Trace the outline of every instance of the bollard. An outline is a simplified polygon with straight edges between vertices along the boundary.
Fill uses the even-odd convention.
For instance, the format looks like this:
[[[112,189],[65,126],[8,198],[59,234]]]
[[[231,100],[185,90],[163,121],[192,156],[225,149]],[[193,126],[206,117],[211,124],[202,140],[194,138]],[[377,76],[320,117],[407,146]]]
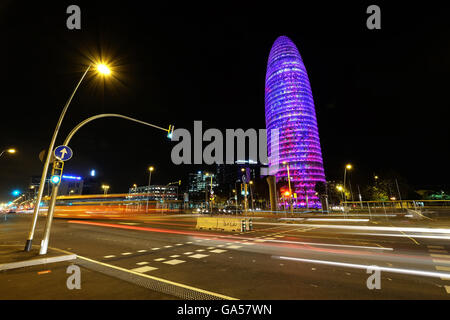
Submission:
[[[246,221],[247,220],[243,219],[241,225],[241,232],[245,232],[246,230]]]
[[[252,224],[252,220],[250,218],[249,220],[249,231],[253,230]]]

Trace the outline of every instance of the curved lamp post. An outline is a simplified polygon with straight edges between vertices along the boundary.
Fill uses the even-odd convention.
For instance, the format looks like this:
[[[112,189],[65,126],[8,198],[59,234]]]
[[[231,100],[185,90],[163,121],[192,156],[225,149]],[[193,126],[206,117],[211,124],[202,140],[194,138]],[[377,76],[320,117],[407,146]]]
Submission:
[[[33,238],[41,202],[48,170],[57,136],[61,125],[65,115],[72,100],[77,90],[88,72],[91,68],[93,64],[90,64],[85,71],[82,76],[65,105],[61,113],[53,134],[48,150],[42,173],[39,187],[37,195],[37,199],[35,203],[34,208],[33,216],[29,234],[25,246],[25,251],[30,251],[32,246],[32,242]],[[109,75],[111,72],[107,66],[103,64],[99,64],[97,67],[97,71],[101,74],[105,75]]]
[[[173,126],[171,126],[167,129],[133,118],[118,114],[100,114],[86,119],[77,125],[69,134],[65,140],[63,145],[67,146],[74,135],[79,129],[88,123],[94,120],[102,118],[111,117],[121,118],[127,120],[135,122],[165,131],[169,134],[173,131]],[[50,231],[52,222],[57,195],[59,188],[59,184],[53,185],[50,201],[48,207],[48,211],[46,224],[44,233],[44,237],[42,241],[39,254],[43,255],[47,253]]]

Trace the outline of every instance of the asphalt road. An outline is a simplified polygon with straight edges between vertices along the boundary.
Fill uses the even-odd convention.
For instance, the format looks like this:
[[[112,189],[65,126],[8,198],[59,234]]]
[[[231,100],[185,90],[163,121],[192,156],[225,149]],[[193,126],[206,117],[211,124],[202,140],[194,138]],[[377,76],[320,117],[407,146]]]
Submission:
[[[55,219],[49,246],[77,254],[79,258],[74,262],[82,268],[82,289],[73,292],[65,288],[67,263],[0,272],[0,299],[53,299],[203,299],[207,298],[268,299],[450,299],[450,239],[449,220],[434,221],[380,220],[374,222],[330,220],[295,220],[254,219],[253,232],[227,232],[195,230],[196,216],[170,216],[149,216],[144,218],[99,220],[85,219]],[[13,244],[23,245],[29,228],[31,215],[10,215],[0,222],[0,245]],[[381,268],[380,289],[368,289],[367,284],[369,265]],[[45,222],[40,216],[34,244],[39,244]]]

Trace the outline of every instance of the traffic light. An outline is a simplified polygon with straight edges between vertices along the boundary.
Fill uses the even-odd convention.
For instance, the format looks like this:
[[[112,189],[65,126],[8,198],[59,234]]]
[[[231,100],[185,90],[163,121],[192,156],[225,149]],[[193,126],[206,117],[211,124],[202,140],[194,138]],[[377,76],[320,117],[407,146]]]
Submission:
[[[52,174],[50,179],[51,183],[55,185],[59,185],[60,184],[63,171],[64,163],[63,161],[54,161],[53,165]]]

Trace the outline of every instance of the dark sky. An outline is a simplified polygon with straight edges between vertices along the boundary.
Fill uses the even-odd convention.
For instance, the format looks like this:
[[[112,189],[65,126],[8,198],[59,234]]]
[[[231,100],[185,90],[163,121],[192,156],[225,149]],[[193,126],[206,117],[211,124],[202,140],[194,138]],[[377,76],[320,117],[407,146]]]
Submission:
[[[448,186],[449,168],[450,21],[447,8],[431,1],[416,7],[412,2],[379,3],[382,14],[382,30],[366,29],[366,7],[373,2],[315,2],[314,6],[297,1],[291,3],[273,2],[270,6],[258,2],[245,6],[197,7],[172,4],[144,7],[142,1],[125,3],[81,1],[59,1],[52,4],[43,1],[23,2],[4,1],[0,6],[0,32],[4,45],[1,50],[2,68],[0,147],[14,146],[20,151],[17,155],[0,157],[0,200],[9,200],[12,189],[26,189],[31,175],[41,175],[42,165],[37,154],[47,147],[62,108],[91,57],[104,57],[114,64],[114,79],[103,80],[91,72],[76,94],[61,128],[58,144],[77,123],[90,116],[100,113],[119,113],[166,127],[172,123],[178,128],[192,129],[194,120],[202,120],[204,128],[265,128],[264,109],[264,83],[268,54],[275,39],[281,35],[289,36],[297,45],[308,72],[315,102],[327,180],[342,179],[343,164],[350,161],[356,169],[351,174],[362,183],[375,173],[392,170],[418,188],[430,185]],[[66,172],[85,176],[95,168],[103,181],[111,186],[110,192],[124,192],[134,183],[145,184],[148,178],[146,169],[150,164],[156,167],[151,183],[165,183],[187,177],[185,173],[199,169],[193,166],[176,166],[171,163],[170,152],[173,145],[162,132],[118,119],[103,119],[86,126],[71,142],[75,157],[66,164]],[[82,30],[68,30],[66,8],[72,4],[79,4],[82,14]]]

